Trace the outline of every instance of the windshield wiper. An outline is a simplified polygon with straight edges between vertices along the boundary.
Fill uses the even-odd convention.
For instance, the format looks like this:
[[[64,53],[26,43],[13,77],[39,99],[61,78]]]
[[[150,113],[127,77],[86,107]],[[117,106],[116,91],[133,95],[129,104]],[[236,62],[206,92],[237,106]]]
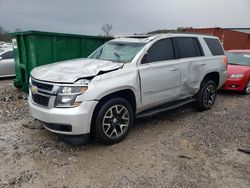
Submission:
[[[116,56],[117,61],[120,62],[120,55],[115,52],[112,53]]]
[[[102,48],[99,53],[97,57],[99,60],[100,58],[100,57],[103,51],[103,48]]]

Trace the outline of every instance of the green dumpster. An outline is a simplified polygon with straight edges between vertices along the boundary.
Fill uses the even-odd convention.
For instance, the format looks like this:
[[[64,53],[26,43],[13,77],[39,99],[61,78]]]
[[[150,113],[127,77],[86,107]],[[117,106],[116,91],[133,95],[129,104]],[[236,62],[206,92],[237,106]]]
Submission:
[[[30,71],[35,67],[59,61],[78,58],[86,57],[92,53],[96,49],[104,43],[113,38],[109,37],[91,36],[70,34],[34,31],[27,31],[23,32],[18,32],[12,33],[12,40],[15,63],[16,77],[14,81],[14,86],[21,88],[25,91],[28,91]]]

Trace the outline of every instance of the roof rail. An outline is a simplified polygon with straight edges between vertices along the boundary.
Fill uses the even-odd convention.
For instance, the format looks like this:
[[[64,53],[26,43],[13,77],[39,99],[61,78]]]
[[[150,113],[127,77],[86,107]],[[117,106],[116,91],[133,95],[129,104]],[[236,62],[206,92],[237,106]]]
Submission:
[[[167,33],[172,34],[192,34],[201,35],[205,35],[214,36],[212,34],[208,33],[193,32],[186,31],[172,31]]]
[[[136,38],[140,39],[147,38],[152,36],[156,36],[155,35],[147,34],[141,34],[139,35],[134,35],[124,36],[124,38]]]

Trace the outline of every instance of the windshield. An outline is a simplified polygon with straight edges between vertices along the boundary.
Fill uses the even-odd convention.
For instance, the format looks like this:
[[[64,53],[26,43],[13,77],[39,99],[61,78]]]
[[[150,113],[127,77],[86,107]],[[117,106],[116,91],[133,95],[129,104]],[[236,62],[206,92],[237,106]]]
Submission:
[[[250,66],[250,53],[246,53],[232,52],[227,52],[227,56],[229,61],[228,60],[228,64],[239,65]]]
[[[106,43],[95,51],[95,52],[91,54],[88,58],[93,59],[109,60],[110,61],[117,62],[128,63],[132,61],[132,60],[136,55],[143,47],[146,43],[125,42],[112,41]]]

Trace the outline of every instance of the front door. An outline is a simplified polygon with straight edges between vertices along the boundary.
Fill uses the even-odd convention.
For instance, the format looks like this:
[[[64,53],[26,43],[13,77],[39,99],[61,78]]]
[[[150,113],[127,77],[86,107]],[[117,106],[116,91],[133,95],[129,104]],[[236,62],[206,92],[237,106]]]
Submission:
[[[156,106],[163,103],[168,102],[178,97],[181,86],[181,65],[179,60],[174,58],[175,56],[172,43],[172,39],[168,38],[167,39],[163,39],[156,42],[149,48],[147,55],[147,61],[142,62],[139,67],[141,83],[142,105],[146,107],[151,107]]]

